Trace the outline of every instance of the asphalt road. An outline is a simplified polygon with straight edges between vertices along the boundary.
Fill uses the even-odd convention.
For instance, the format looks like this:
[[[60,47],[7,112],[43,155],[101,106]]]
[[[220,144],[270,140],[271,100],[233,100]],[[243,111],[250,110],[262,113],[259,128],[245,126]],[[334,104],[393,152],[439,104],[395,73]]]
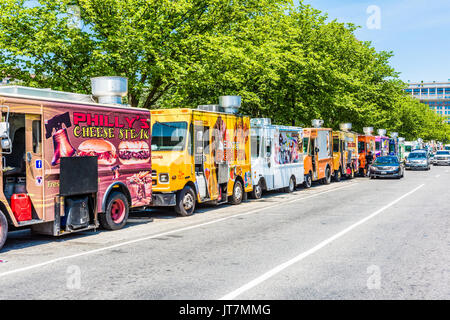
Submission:
[[[272,193],[257,201],[252,200],[237,206],[203,207],[193,216],[179,219],[170,211],[152,212],[153,222],[147,220],[148,213],[135,215],[125,229],[114,232],[101,231],[72,235],[58,239],[33,235],[26,231],[12,233],[0,257],[0,299],[450,299],[450,167],[433,167],[430,172],[407,171],[403,180],[374,180],[359,178],[326,186],[318,185],[308,190],[301,189],[292,194]]]

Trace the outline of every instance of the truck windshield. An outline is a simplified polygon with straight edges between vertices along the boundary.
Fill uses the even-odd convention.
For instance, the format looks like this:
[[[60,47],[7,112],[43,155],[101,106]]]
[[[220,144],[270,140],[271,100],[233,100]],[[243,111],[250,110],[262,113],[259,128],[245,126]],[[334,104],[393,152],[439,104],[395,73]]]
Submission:
[[[152,131],[152,151],[180,151],[184,150],[187,131],[187,122],[157,122],[153,124]]]
[[[424,158],[424,160],[427,156],[425,152],[413,152],[409,154],[408,158],[411,159],[419,159]]]

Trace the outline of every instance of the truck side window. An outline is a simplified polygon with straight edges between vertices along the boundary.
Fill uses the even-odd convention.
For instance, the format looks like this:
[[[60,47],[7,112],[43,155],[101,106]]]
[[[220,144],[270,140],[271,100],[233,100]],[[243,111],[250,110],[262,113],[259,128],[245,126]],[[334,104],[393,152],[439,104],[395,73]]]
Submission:
[[[338,138],[334,138],[333,141],[333,152],[339,152],[339,150],[340,140]]]
[[[304,152],[302,153],[307,154],[308,154],[309,138],[304,138],[303,141]]]
[[[260,154],[260,136],[256,135],[257,136],[252,135],[251,138],[251,153],[253,158],[258,158]]]
[[[33,120],[32,123],[32,141],[33,153],[37,154],[41,154],[42,137],[41,134],[41,121],[39,120]]]
[[[193,144],[194,135],[193,124],[191,123],[189,127],[188,142],[188,151],[189,155],[193,155],[194,153],[194,142]]]

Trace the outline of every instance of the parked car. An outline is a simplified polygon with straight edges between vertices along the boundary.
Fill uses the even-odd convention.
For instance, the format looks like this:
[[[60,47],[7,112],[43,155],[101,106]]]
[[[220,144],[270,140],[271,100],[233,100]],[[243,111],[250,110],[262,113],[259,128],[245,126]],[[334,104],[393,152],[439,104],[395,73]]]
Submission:
[[[437,151],[435,156],[434,158],[433,165],[450,165],[450,151],[448,150],[444,150],[440,151]]]
[[[426,151],[421,150],[417,150],[412,152],[411,152],[406,160],[405,164],[405,168],[406,170],[413,169],[421,169],[430,170],[431,166],[430,159]]]
[[[404,177],[404,166],[399,160],[398,156],[381,156],[376,159],[374,163],[370,167],[370,178],[372,179],[380,177],[394,177],[399,179]]]

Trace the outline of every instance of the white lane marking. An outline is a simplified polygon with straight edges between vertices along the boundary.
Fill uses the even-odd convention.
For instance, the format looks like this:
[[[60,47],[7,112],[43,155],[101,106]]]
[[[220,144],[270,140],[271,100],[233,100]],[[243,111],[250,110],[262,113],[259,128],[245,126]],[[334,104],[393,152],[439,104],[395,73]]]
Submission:
[[[331,237],[319,243],[319,244],[288,261],[280,265],[279,265],[253,280],[219,299],[220,300],[230,300],[234,299],[245,292],[251,289],[272,277],[279,273],[290,266],[304,259],[310,255],[318,251],[332,242],[336,240],[349,232],[355,228],[373,218],[400,201],[405,198],[412,194],[424,186],[426,184],[422,184],[416,188],[378,210],[370,215],[347,228]]]
[[[174,230],[150,236],[128,241],[105,247],[76,254],[60,257],[44,262],[0,273],[0,278],[13,274],[31,270],[58,262],[91,254],[98,253],[109,250],[128,245],[160,237],[194,229],[209,225],[228,220],[233,218],[252,214],[290,203],[305,200],[353,186],[359,184],[355,182],[350,184],[337,188],[317,193],[309,196],[280,203],[262,208],[255,209],[250,211],[226,217],[195,225]]]
[[[434,177],[438,178],[440,177],[440,174],[439,174]]]

